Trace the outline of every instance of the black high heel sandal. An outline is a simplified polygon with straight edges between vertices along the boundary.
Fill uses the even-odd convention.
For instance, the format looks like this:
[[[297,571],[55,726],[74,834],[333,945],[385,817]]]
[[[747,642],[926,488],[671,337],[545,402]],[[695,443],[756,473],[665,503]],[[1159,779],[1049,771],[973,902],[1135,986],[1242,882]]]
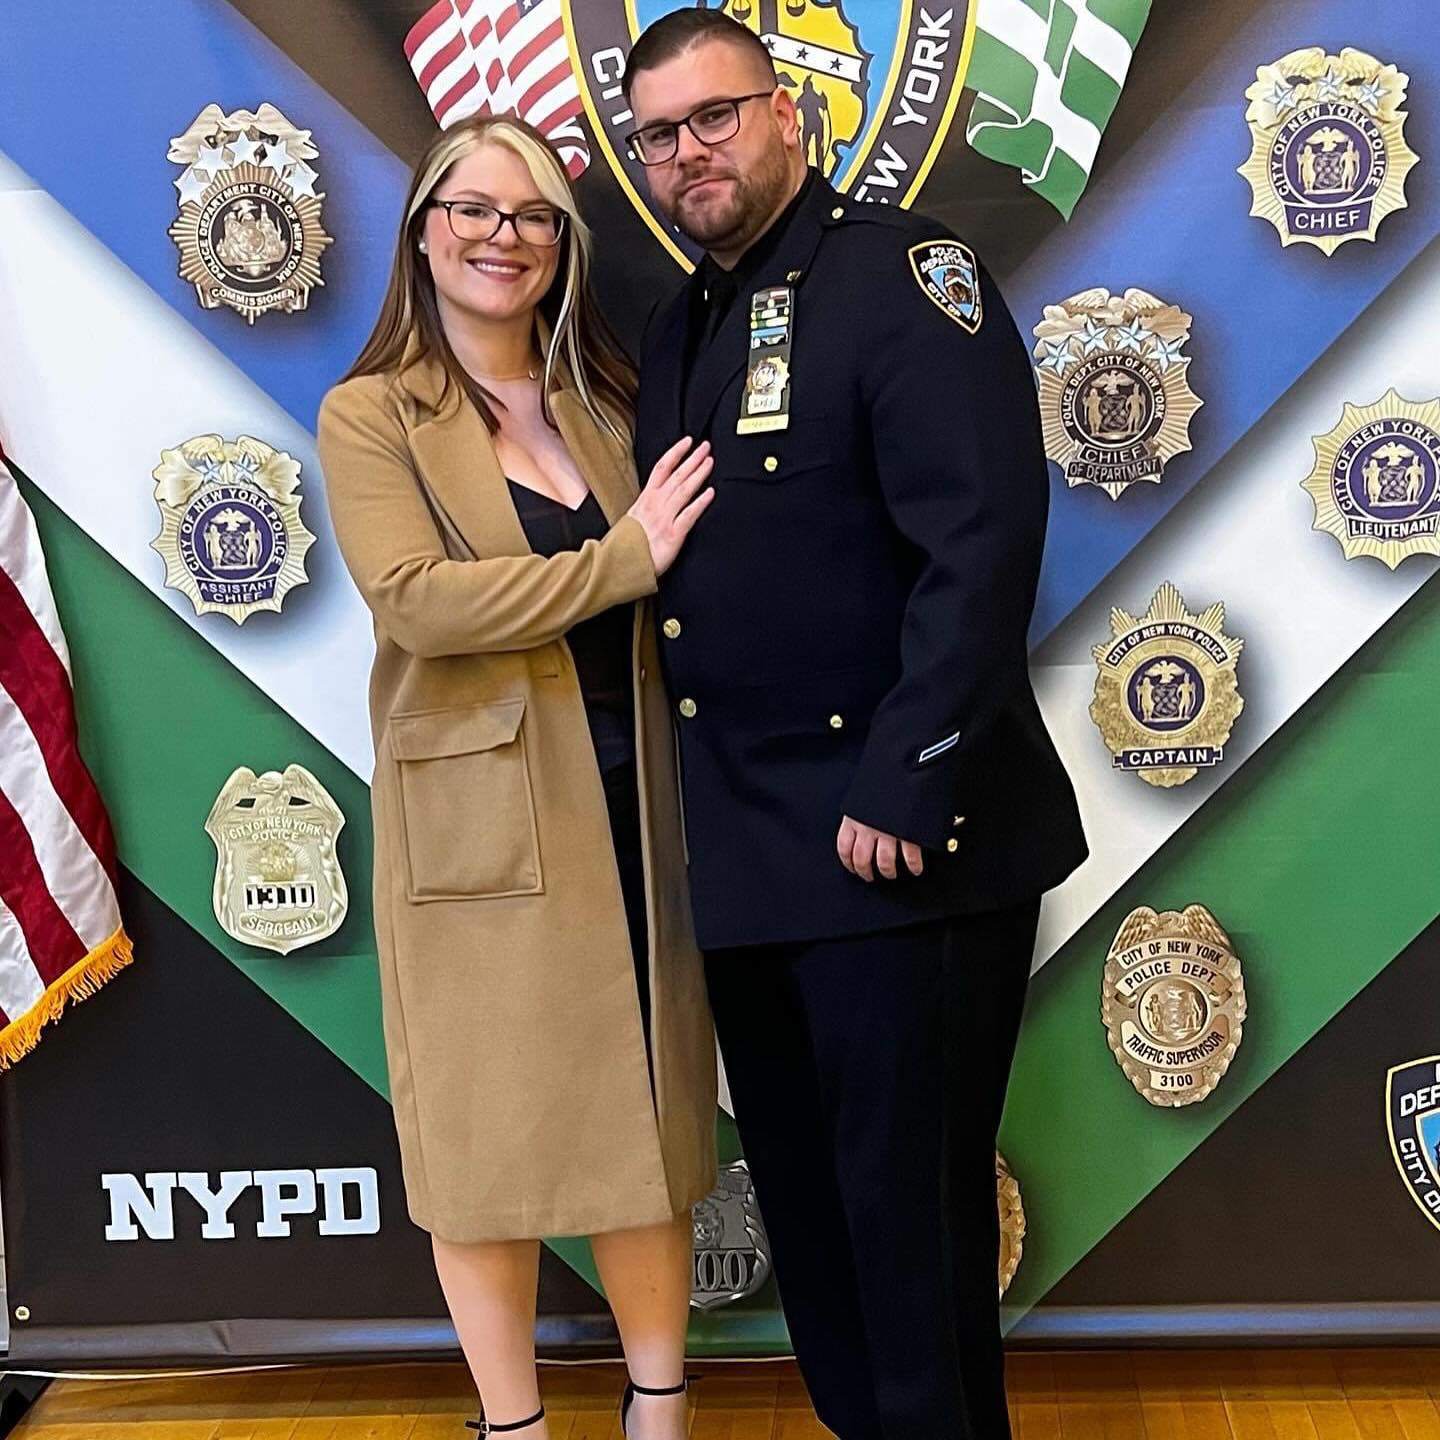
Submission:
[[[642,1386],[627,1380],[621,1406],[621,1432],[628,1438],[627,1420],[629,1412],[635,1398],[639,1394],[657,1396],[680,1394],[687,1391],[690,1383],[690,1378],[686,1377],[680,1384],[671,1387],[655,1388]]]
[[[520,1430],[536,1423],[546,1416],[543,1404],[535,1414],[524,1420],[501,1424],[490,1423],[482,1414],[479,1420],[464,1422],[466,1428],[475,1430],[482,1436],[495,1433]]]

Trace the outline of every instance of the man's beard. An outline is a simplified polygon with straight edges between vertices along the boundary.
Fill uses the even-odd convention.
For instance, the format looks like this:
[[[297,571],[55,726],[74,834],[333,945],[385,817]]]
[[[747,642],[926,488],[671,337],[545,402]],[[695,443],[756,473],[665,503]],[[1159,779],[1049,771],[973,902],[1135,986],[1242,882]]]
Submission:
[[[702,206],[687,214],[683,195],[671,218],[681,232],[694,242],[707,249],[738,250],[747,245],[776,212],[788,188],[789,174],[784,150],[778,149],[763,167],[748,174],[728,172],[716,177],[730,181],[733,187],[729,204]],[[707,178],[709,172],[702,172],[691,179],[691,183]]]

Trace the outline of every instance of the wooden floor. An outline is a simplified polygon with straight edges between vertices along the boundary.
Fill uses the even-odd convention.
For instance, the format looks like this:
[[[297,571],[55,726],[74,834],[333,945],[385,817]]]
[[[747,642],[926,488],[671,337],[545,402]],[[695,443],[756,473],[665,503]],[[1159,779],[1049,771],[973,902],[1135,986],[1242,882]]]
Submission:
[[[1011,1414],[1017,1440],[1440,1440],[1440,1350],[1180,1352],[1017,1354],[1010,1361]],[[13,1434],[19,1440],[464,1440],[462,1421],[475,1413],[468,1378],[458,1365],[299,1370],[185,1379],[56,1382]],[[814,1417],[792,1364],[695,1364],[691,1369],[705,1378],[694,1389],[691,1440],[823,1440],[829,1434]],[[623,1377],[618,1367],[546,1367],[542,1375],[552,1440],[621,1440],[616,1411]]]

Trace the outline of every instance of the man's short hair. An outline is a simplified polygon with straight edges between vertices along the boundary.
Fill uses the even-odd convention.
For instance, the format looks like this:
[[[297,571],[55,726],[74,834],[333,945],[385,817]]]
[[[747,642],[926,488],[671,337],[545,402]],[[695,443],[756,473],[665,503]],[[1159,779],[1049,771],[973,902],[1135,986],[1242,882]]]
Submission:
[[[655,69],[685,53],[697,44],[713,40],[728,43],[752,54],[771,77],[776,79],[772,56],[757,34],[719,10],[704,8],[685,8],[664,15],[645,29],[630,51],[622,81],[623,91],[628,101],[635,76],[642,71]]]

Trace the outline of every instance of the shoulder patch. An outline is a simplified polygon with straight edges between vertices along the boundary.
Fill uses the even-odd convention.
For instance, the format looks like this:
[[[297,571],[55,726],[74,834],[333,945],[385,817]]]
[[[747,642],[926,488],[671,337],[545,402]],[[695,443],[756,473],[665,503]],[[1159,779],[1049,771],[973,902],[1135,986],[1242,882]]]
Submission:
[[[909,248],[908,256],[913,274],[923,293],[953,321],[972,335],[979,330],[983,317],[978,266],[973,252],[961,242],[948,238],[925,241]]]

